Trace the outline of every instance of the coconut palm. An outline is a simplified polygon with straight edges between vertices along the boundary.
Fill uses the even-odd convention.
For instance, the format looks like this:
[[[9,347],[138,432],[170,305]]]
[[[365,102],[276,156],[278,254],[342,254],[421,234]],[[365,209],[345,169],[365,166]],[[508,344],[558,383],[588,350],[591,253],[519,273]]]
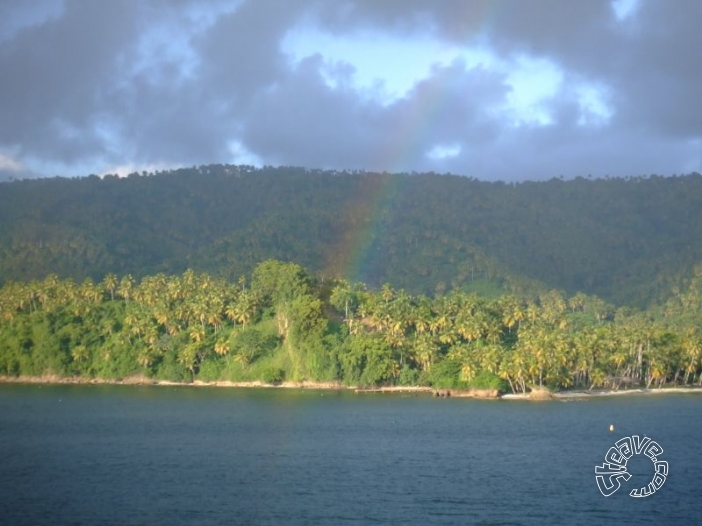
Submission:
[[[134,290],[135,282],[133,277],[129,274],[121,279],[119,286],[116,293],[124,299],[125,303],[129,302],[132,296]]]
[[[215,342],[214,349],[215,353],[220,356],[226,356],[230,351],[230,346],[228,341],[224,340],[218,340]]]
[[[103,288],[110,293],[110,297],[111,301],[114,301],[114,297],[118,284],[118,279],[116,275],[111,273],[107,273],[103,279],[102,284]]]

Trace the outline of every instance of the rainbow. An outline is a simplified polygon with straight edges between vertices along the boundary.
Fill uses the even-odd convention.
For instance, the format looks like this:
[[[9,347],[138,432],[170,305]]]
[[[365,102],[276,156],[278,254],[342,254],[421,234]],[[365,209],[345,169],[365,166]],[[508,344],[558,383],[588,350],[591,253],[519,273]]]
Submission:
[[[378,254],[373,253],[375,242],[383,237],[383,230],[389,206],[396,198],[404,178],[386,173],[380,174],[368,174],[353,176],[360,178],[355,195],[351,196],[342,213],[347,222],[347,228],[332,251],[327,266],[326,274],[346,278],[352,281],[371,281],[373,263]]]
[[[371,273],[374,260],[381,255],[373,253],[373,248],[383,236],[383,226],[386,222],[385,214],[390,209],[389,205],[400,196],[407,178],[394,174],[420,168],[425,165],[426,147],[440,122],[450,120],[453,109],[449,101],[456,100],[456,91],[463,88],[450,78],[448,71],[445,78],[435,78],[416,84],[414,98],[397,101],[388,111],[395,112],[394,136],[390,136],[378,153],[376,165],[382,170],[383,174],[370,174],[355,176],[362,177],[357,194],[351,197],[344,212],[350,223],[328,260],[326,273],[356,281],[373,281]],[[456,37],[475,41],[481,31],[488,29],[509,3],[503,1],[482,0],[466,3],[464,11],[457,13],[453,20]]]

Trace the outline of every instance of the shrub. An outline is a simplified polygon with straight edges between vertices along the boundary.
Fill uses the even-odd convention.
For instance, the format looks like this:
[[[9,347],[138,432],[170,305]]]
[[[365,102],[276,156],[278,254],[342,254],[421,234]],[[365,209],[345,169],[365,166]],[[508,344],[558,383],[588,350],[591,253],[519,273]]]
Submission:
[[[206,359],[201,362],[198,373],[198,380],[205,382],[212,382],[221,380],[223,375],[224,361],[219,358],[215,359],[209,358],[211,359]]]
[[[268,367],[262,371],[261,379],[264,383],[273,384],[278,384],[284,381],[285,378],[285,374],[284,370],[276,367]]]
[[[509,391],[509,385],[505,380],[488,371],[482,371],[470,381],[468,385],[473,388],[486,389],[496,389],[501,392],[505,392]]]
[[[461,367],[461,363],[456,360],[445,359],[433,365],[431,371],[428,376],[428,383],[435,388],[444,389],[462,389],[467,387],[467,383],[460,379]]]
[[[419,374],[417,370],[410,367],[409,365],[405,364],[402,368],[399,377],[399,384],[403,386],[411,386],[418,385]]]

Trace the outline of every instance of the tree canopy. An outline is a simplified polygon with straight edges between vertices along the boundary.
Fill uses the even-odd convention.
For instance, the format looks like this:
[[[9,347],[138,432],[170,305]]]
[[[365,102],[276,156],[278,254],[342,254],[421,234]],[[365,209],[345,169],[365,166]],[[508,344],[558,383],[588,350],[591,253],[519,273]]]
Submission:
[[[109,275],[97,284],[88,278],[81,283],[53,276],[25,283],[9,282],[0,289],[0,375],[51,375],[114,379],[135,375],[176,381],[213,380],[278,382],[284,380],[335,381],[350,385],[427,385],[442,388],[476,386],[523,392],[540,385],[558,389],[702,383],[702,333],[699,328],[702,291],[702,267],[696,267],[692,277],[661,307],[644,312],[616,307],[596,297],[580,293],[569,297],[554,289],[529,300],[506,294],[493,300],[459,290],[436,296],[412,295],[386,284],[378,290],[341,280],[316,280],[298,264],[269,260],[256,266],[249,286],[245,278],[234,282],[189,270],[180,275],[158,274],[137,279]]]
[[[375,288],[387,283],[412,293],[432,294],[457,288],[494,296],[505,293],[532,294],[552,289],[595,295],[615,304],[641,307],[665,300],[702,259],[702,175],[685,176],[531,182],[515,184],[487,183],[464,177],[430,174],[384,174],[311,170],[299,168],[211,165],[163,172],[69,179],[60,178],[0,183],[0,281],[43,279],[52,273],[64,278],[99,280],[109,274],[139,278],[159,273],[178,274],[189,268],[232,280],[252,272],[257,264],[269,258],[299,263],[315,275],[363,282]]]
[[[539,385],[557,388],[700,383],[702,338],[699,328],[702,282],[702,175],[674,177],[527,182],[518,184],[487,183],[468,178],[431,174],[379,174],[264,167],[215,165],[148,174],[0,183],[0,374],[75,376],[112,379],[135,375],[172,380],[336,381],[352,385],[417,384],[441,387],[487,385],[520,392]]]

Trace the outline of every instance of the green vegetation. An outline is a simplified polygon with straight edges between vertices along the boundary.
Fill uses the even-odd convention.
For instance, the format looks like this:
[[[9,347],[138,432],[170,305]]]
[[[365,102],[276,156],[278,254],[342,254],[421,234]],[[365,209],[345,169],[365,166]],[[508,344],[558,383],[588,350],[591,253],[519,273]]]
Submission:
[[[136,280],[130,275],[106,274],[98,284],[89,279],[80,282],[51,275],[41,280],[7,283],[0,290],[0,375],[52,375],[115,379],[136,375],[177,381],[256,380],[273,383],[291,380],[336,381],[349,385],[420,384],[441,388],[488,387],[523,392],[535,386],[566,388],[684,385],[702,382],[702,332],[698,326],[702,307],[702,266],[695,268],[688,280],[676,288],[663,306],[642,311],[616,307],[596,297],[580,293],[567,297],[555,289],[532,297],[505,294],[493,299],[456,289],[437,296],[411,295],[387,284],[376,290],[341,279],[316,279],[299,264],[267,260],[256,266],[248,279],[242,278],[234,282],[189,270],[179,275],[155,274]]]
[[[430,174],[378,174],[214,165],[141,175],[17,181],[0,185],[0,374],[73,376],[116,379],[137,375],[173,381],[335,381],[350,385],[430,385],[439,388],[493,388],[523,392],[534,386],[581,388],[702,383],[700,309],[702,298],[702,175],[515,183],[487,183],[468,178]]]
[[[386,282],[411,294],[433,295],[458,289],[494,299],[506,294],[534,296],[555,288],[571,296],[581,291],[619,306],[626,305],[642,309],[665,302],[702,258],[702,176],[661,177],[533,182],[514,184],[480,182],[470,178],[429,174],[378,174],[306,170],[301,168],[212,165],[142,175],[30,180],[0,184],[0,282],[41,280],[52,274],[80,282],[87,278],[99,281],[106,275],[133,276],[138,280],[161,273],[181,274],[188,268],[232,281],[252,273],[257,264],[268,259],[298,262],[319,279],[344,279],[377,288]]]

